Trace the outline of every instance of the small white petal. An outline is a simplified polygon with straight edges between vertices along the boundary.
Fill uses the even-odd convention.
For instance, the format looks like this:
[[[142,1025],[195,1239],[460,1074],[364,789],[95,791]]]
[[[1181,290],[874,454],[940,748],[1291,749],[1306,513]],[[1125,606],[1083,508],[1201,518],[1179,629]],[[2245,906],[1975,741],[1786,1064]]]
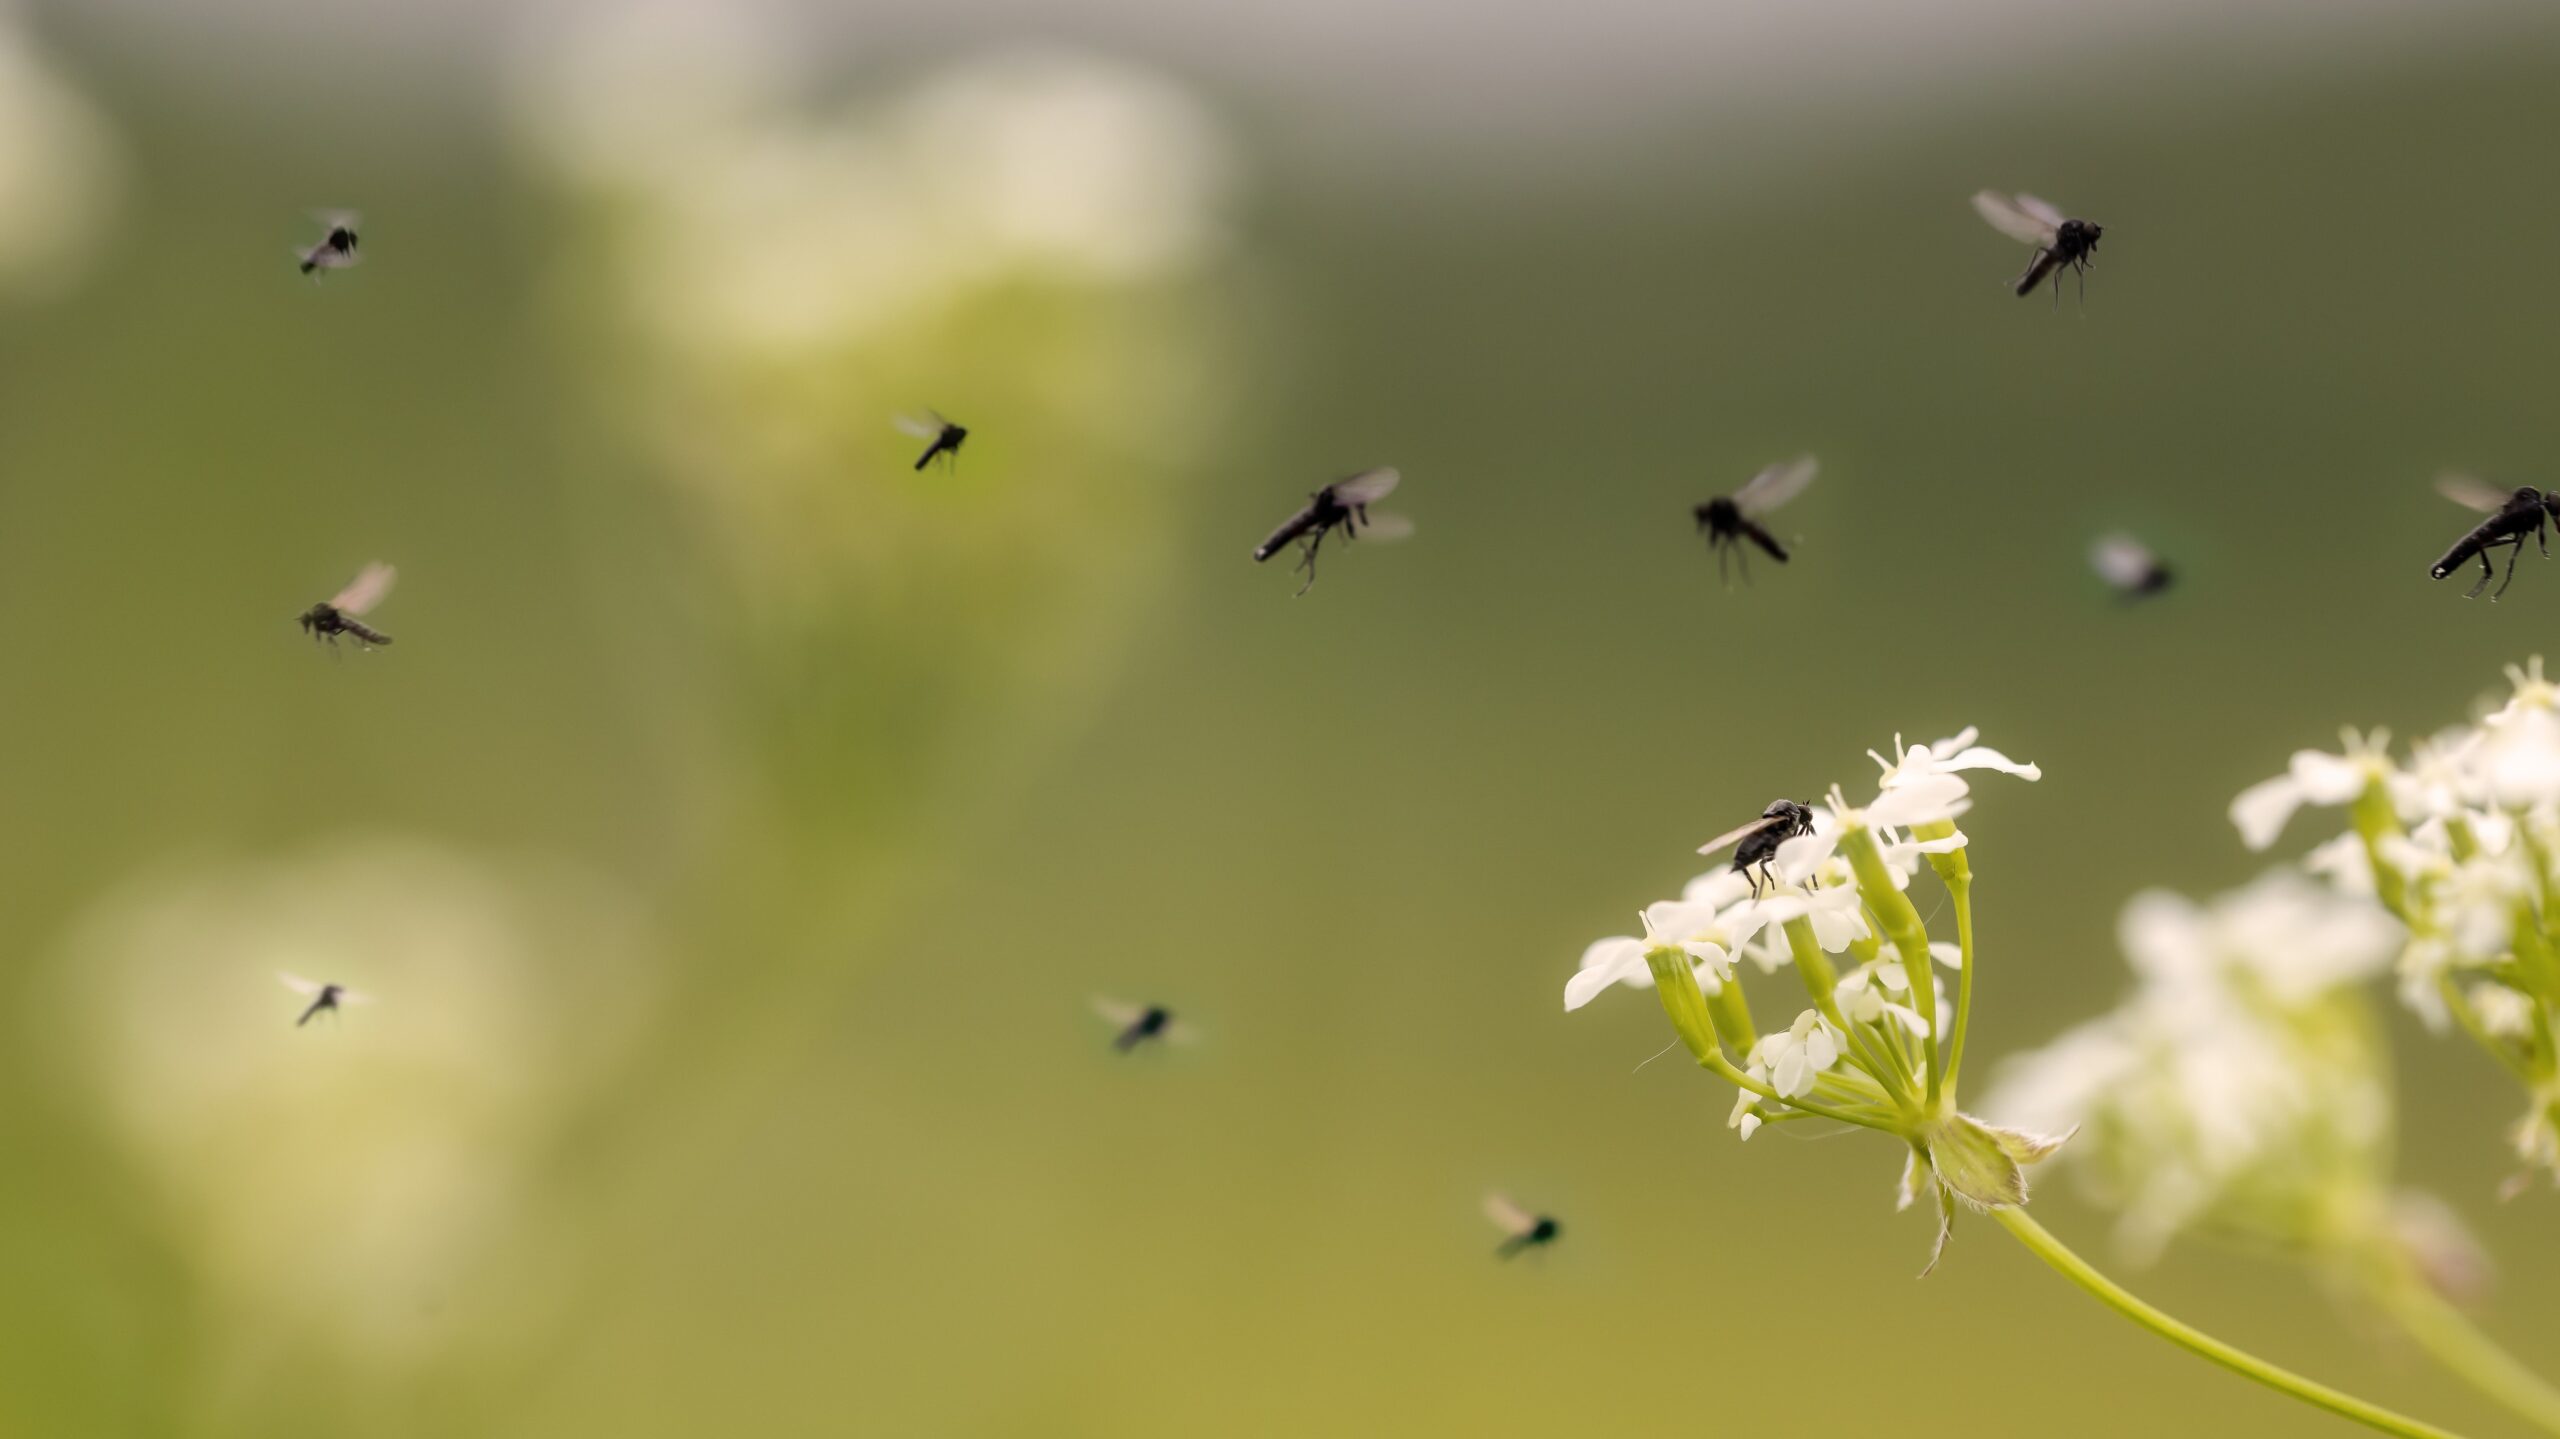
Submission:
[[[1744,1114],[1734,1127],[1738,1129],[1741,1140],[1747,1142],[1761,1126],[1763,1121],[1756,1113]]]
[[[2232,801],[2228,812],[2246,847],[2253,851],[2263,851],[2272,845],[2306,797],[2302,786],[2288,773],[2251,786]]]
[[[1812,1088],[1814,1073],[1807,1060],[1803,1047],[1791,1045],[1778,1060],[1773,1072],[1771,1082],[1773,1088],[1783,1097],[1792,1099],[1803,1095]]]
[[[1951,753],[1950,757],[1937,761],[1938,767],[1945,770],[1990,769],[2022,778],[2032,782],[2041,779],[2041,768],[2035,764],[2014,762],[1996,750],[1976,746]]]

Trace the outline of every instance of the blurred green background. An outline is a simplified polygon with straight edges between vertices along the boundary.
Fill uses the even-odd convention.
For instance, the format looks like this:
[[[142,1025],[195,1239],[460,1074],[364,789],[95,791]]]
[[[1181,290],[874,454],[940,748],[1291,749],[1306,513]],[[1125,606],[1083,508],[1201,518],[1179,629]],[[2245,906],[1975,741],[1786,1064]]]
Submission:
[[[1985,959],[1975,1053],[2024,1049],[2117,996],[2116,908],[2153,883],[2206,894],[2254,874],[2222,808],[2342,722],[2430,729],[2559,635],[2560,577],[2534,557],[2494,609],[2423,573],[2465,521],[2424,483],[2441,467],[2547,483],[2560,33],[2545,14],[2408,10],[2349,44],[2198,24],[2139,42],[2046,52],[1853,106],[1691,103],[1534,136],[1420,137],[1167,58],[1227,157],[1214,240],[1163,271],[987,270],[956,300],[811,347],[706,358],[627,318],[658,243],[641,206],[565,178],[485,74],[370,103],[362,79],[152,49],[145,20],[47,11],[31,33],[115,130],[121,190],[75,283],[0,293],[0,790],[10,801],[0,1199],[0,1417],[15,1434],[381,1435],[1617,1433],[2316,1434],[2337,1428],[2135,1333],[1976,1222],[1923,1284],[1929,1221],[1890,1211],[1901,1156],[1865,1139],[1732,1141],[1726,1091],[1668,1058],[1654,1006],[1619,995],[1567,1020],[1558,997],[1580,949],[1695,872],[1692,846],[1768,801],[1872,777],[1861,750],[1976,726],[2047,779],[1981,785],[1971,834]],[[2402,1023],[2405,1172],[2453,1199],[2503,1265],[2487,1327],[2549,1371],[2560,1302],[2551,1194],[2495,1204],[2511,1095],[2478,1056]],[[2303,1370],[2477,1434],[2514,1427],[2285,1267],[2189,1246],[2132,1282],[2170,1309]],[[1316,482],[1376,462],[1401,466],[1412,544],[1331,554],[1312,594],[1244,552]],[[1964,204],[1978,186],[2033,189],[2108,226],[2086,303],[2005,296],[2022,256]],[[1804,449],[1824,475],[1781,519],[1798,561],[1725,592],[1686,507]],[[816,64],[817,94],[782,109],[895,130],[874,106],[1009,35]],[[383,654],[315,653],[290,619],[376,556],[402,566]],[[2089,539],[2119,525],[2148,537],[2181,577],[2157,604],[2118,606],[2084,570]],[[284,258],[314,203],[365,208],[367,264],[311,287]],[[384,1002],[301,1032],[268,970],[331,965]],[[1565,1221],[1555,1252],[1500,1266],[1476,1204],[1494,1186]],[[1121,1058],[1090,995],[1170,1003],[1204,1042]],[[915,476],[889,415],[932,403],[977,431],[954,476]],[[754,269],[793,218],[745,209],[697,262]],[[2037,1212],[2099,1258],[2108,1221],[2053,1183]]]

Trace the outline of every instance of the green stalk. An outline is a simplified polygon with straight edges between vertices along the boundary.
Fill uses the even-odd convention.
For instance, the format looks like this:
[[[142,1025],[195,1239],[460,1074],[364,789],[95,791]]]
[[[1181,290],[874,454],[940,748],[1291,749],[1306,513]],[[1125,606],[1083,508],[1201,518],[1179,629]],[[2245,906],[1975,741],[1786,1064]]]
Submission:
[[[2300,1376],[2197,1330],[2134,1296],[2087,1263],[2018,1207],[2002,1207],[1990,1211],[1991,1216],[2039,1258],[2116,1312],[2189,1352],[2302,1402],[2379,1431],[2412,1439],[2457,1439],[2453,1432],[2415,1420]]]
[[[2560,1436],[2560,1391],[2478,1330],[2463,1313],[2402,1264],[2388,1275],[2368,1275],[2366,1286],[2372,1301],[2438,1363],[2480,1392],[2548,1434]]]
[[[1954,909],[1960,953],[1958,987],[1951,1043],[1945,1066],[1945,1090],[1952,1094],[1956,1090],[1967,1037],[1974,976],[1975,945],[1969,899],[1970,875],[1947,883]]]
[[[1848,860],[1862,898],[1902,960],[1910,987],[1913,1007],[1928,1022],[1932,1041],[1926,1046],[1928,1106],[1934,1114],[1942,1087],[1939,1049],[1936,1043],[1936,991],[1925,927],[1912,903],[1895,885],[1872,832],[1860,824],[1843,831],[1838,850]]]

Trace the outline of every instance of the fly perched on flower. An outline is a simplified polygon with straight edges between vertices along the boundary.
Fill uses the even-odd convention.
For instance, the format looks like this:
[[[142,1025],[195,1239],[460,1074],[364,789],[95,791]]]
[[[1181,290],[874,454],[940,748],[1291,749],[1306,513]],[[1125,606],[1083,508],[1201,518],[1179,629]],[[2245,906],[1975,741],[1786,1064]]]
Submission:
[[[1744,580],[1748,581],[1747,554],[1741,547],[1746,539],[1781,564],[1790,559],[1789,551],[1760,523],[1760,518],[1787,502],[1809,485],[1818,473],[1818,462],[1810,455],[1765,468],[1732,495],[1720,496],[1693,507],[1697,531],[1706,535],[1718,558],[1720,576],[1730,583],[1727,567],[1729,555],[1739,560]]]
[[[278,977],[287,988],[309,999],[310,1003],[296,1020],[296,1027],[301,1027],[321,1012],[340,1013],[342,1006],[371,1003],[373,997],[338,984],[315,981],[284,971],[278,971]]]
[[[1753,894],[1777,884],[1770,865],[1784,841],[1813,831],[1813,815],[1809,806],[1783,798],[1772,802],[1758,819],[1724,834],[1700,847],[1699,854],[1712,856],[1730,846],[1734,849],[1730,868],[1753,877]]]
[[[2173,576],[2169,569],[2150,548],[2129,534],[2114,531],[2093,543],[2090,553],[2090,565],[2102,580],[2126,599],[2136,599],[2160,593],[2171,584]]]
[[[916,438],[928,441],[928,446],[913,464],[914,471],[923,472],[938,456],[947,457],[947,466],[955,470],[957,456],[969,433],[967,428],[951,421],[931,409],[918,416],[900,416],[896,422],[901,430]]]
[[[2103,230],[2097,223],[2066,217],[2052,205],[2027,193],[2008,196],[1986,189],[1973,196],[1974,207],[1984,219],[2003,234],[2036,248],[2029,264],[2015,282],[2016,295],[2029,296],[2046,277],[2067,266],[2080,275],[2081,293],[2085,300],[2085,277]],[[2058,304],[2058,279],[2053,290]]]
[[[1094,1011],[1117,1028],[1112,1047],[1126,1054],[1151,1038],[1185,1045],[1192,1041],[1192,1030],[1177,1021],[1171,1010],[1161,1005],[1138,1005],[1096,995],[1090,1002]]]
[[[1529,1248],[1552,1244],[1561,1234],[1560,1222],[1549,1216],[1533,1214],[1499,1192],[1487,1194],[1484,1201],[1484,1211],[1493,1224],[1505,1233],[1505,1238],[1495,1251],[1498,1257],[1508,1259]]]
[[[357,227],[362,219],[355,211],[314,211],[313,218],[325,227],[324,235],[318,242],[306,248],[296,248],[295,254],[302,274],[316,278],[321,271],[351,267],[360,261]]]
[[[1402,515],[1390,514],[1369,515],[1367,507],[1395,491],[1401,476],[1395,468],[1375,468],[1338,480],[1313,493],[1307,504],[1276,527],[1252,553],[1256,563],[1264,562],[1294,541],[1303,546],[1298,569],[1306,573],[1306,582],[1297,593],[1303,594],[1315,583],[1315,562],[1323,539],[1338,527],[1347,539],[1401,540],[1412,534],[1413,524]]]
[[[2434,485],[2446,498],[2489,516],[2458,540],[2429,570],[2430,579],[2441,580],[2476,556],[2480,562],[2483,575],[2465,595],[2476,599],[2495,573],[2488,551],[2504,545],[2512,548],[2506,576],[2491,597],[2493,604],[2511,583],[2525,537],[2534,536],[2543,555],[2548,558],[2548,524],[2560,512],[2560,495],[2548,495],[2532,486],[2522,486],[2508,493],[2466,474],[2450,473],[2439,476]]]
[[[393,585],[397,571],[390,565],[377,562],[367,565],[359,575],[330,600],[315,604],[300,616],[297,623],[316,639],[334,645],[339,634],[352,635],[363,647],[388,646],[392,638],[362,622],[361,617],[381,602]]]

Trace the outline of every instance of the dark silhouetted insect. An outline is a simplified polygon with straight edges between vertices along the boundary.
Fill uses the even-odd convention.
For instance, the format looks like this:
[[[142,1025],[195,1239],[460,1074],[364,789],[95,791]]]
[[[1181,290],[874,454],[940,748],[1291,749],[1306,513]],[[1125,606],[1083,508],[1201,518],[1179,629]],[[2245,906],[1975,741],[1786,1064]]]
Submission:
[[[928,409],[922,416],[902,416],[897,419],[898,428],[914,437],[928,441],[928,446],[915,462],[913,468],[920,472],[926,469],[937,456],[946,457],[947,466],[955,470],[957,456],[969,433],[968,429],[946,419],[938,413]]]
[[[316,278],[321,271],[351,267],[360,261],[357,227],[362,217],[351,211],[315,212],[313,218],[326,227],[323,237],[315,245],[295,251],[301,273]]]
[[[1733,847],[1732,869],[1752,876],[1754,896],[1777,883],[1770,866],[1780,846],[1789,839],[1812,832],[1812,811],[1803,804],[1784,798],[1772,802],[1758,819],[1726,833],[1700,847],[1699,854],[1712,856],[1729,846]]]
[[[1552,1244],[1561,1235],[1561,1226],[1555,1218],[1530,1213],[1501,1193],[1490,1193],[1484,1199],[1484,1213],[1506,1236],[1494,1252],[1498,1257],[1508,1259],[1528,1248]]]
[[[395,568],[378,562],[367,565],[363,571],[331,600],[313,605],[299,617],[299,624],[317,640],[334,645],[339,634],[351,635],[363,646],[388,646],[392,639],[362,622],[360,618],[388,594],[396,577]]]
[[[1099,996],[1091,1000],[1094,1011],[1118,1029],[1112,1047],[1126,1054],[1151,1039],[1186,1045],[1194,1041],[1194,1033],[1188,1026],[1176,1020],[1171,1010],[1161,1005],[1140,1005]]]
[[[1748,564],[1744,541],[1756,546],[1778,563],[1789,561],[1789,551],[1760,523],[1761,518],[1793,498],[1811,483],[1819,470],[1815,458],[1804,456],[1763,469],[1732,495],[1721,496],[1693,507],[1697,530],[1707,537],[1718,558],[1720,577],[1730,586],[1729,562],[1739,564],[1744,579],[1748,581]]]
[[[2448,473],[2437,478],[2436,489],[2450,500],[2490,515],[2456,542],[2429,570],[2430,578],[2441,580],[2476,556],[2483,572],[2465,598],[2477,598],[2495,573],[2488,551],[2503,545],[2512,548],[2506,575],[2491,597],[2493,604],[2511,583],[2525,538],[2534,537],[2543,555],[2548,558],[2548,523],[2560,513],[2560,495],[2549,495],[2527,485],[2506,493],[2469,475]]]
[[[372,1003],[370,996],[334,983],[324,983],[304,978],[289,972],[279,971],[278,977],[286,987],[309,999],[310,1003],[296,1020],[296,1027],[302,1027],[318,1014],[340,1012],[342,1006]]]
[[[2090,560],[2092,567],[2102,580],[2126,599],[2135,599],[2159,593],[2169,587],[2173,577],[2168,567],[2144,544],[2127,533],[2115,532],[2103,536],[2091,545]]]
[[[2022,297],[2029,295],[2049,275],[2067,266],[2080,276],[2081,294],[2085,300],[2085,275],[2104,230],[2096,223],[2066,217],[2047,202],[2023,193],[2011,197],[1986,189],[1973,196],[1974,207],[1989,224],[2011,238],[2036,247],[2027,269],[2015,280],[2015,292]],[[2057,305],[2059,285],[2053,286]]]
[[[1367,507],[1394,491],[1401,477],[1395,468],[1377,468],[1338,480],[1311,494],[1308,504],[1284,521],[1253,551],[1253,559],[1262,563],[1294,541],[1302,544],[1302,556],[1298,568],[1308,576],[1298,593],[1303,594],[1314,584],[1317,553],[1326,535],[1339,527],[1346,538],[1391,541],[1409,537],[1413,524],[1400,514],[1369,515]]]

